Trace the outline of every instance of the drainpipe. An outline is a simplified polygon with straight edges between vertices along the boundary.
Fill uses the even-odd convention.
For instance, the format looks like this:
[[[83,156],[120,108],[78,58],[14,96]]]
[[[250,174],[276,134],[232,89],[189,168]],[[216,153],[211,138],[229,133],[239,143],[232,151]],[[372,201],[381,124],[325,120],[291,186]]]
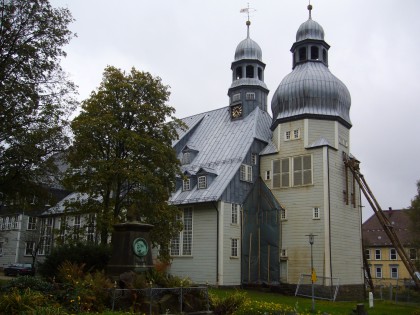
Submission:
[[[217,205],[217,201],[212,202],[212,203],[216,211],[216,225],[217,223],[216,230],[216,271],[216,284],[220,283],[219,282],[219,210]]]

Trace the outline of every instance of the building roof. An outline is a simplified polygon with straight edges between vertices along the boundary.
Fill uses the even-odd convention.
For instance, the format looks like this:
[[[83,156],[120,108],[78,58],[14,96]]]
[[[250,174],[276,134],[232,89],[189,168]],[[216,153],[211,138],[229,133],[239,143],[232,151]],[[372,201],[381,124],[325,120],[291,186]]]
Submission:
[[[408,246],[413,243],[413,237],[410,231],[410,224],[411,220],[409,214],[410,210],[404,209],[402,210],[389,210],[383,211],[384,214],[389,221],[400,241],[403,246]],[[387,246],[393,246],[390,240],[386,234],[376,215],[374,214],[366,221],[362,225],[362,231],[363,239],[365,246],[370,247],[376,246],[380,247]]]
[[[315,21],[310,18],[305,22],[301,24],[296,34],[296,42],[301,41],[307,39],[324,40],[324,31],[321,25]]]
[[[271,118],[269,114],[257,107],[248,115],[240,120],[230,120],[229,107],[224,107],[219,109],[203,113],[182,119],[183,122],[189,126],[188,130],[181,131],[180,138],[173,144],[180,160],[182,160],[182,151],[185,146],[193,147],[198,151],[191,163],[181,167],[183,173],[194,174],[201,169],[207,170],[211,169],[215,176],[207,189],[198,189],[195,187],[188,191],[183,191],[179,189],[170,197],[170,202],[174,204],[182,204],[213,201],[219,200],[228,185],[238,171],[253,143],[256,139],[268,144],[271,137],[271,132],[269,128],[271,123]]]

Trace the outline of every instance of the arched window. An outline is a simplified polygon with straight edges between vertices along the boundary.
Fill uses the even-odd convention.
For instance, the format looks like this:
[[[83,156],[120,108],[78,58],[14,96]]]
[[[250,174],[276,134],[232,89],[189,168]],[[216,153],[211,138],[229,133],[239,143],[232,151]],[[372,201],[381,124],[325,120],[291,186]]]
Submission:
[[[246,78],[254,78],[254,67],[252,65],[248,65],[247,67],[246,65]]]
[[[242,71],[242,67],[237,67],[236,70],[236,79],[241,79],[243,76]]]
[[[306,51],[306,47],[301,47],[299,50],[299,61],[303,61],[307,59],[306,55],[307,55]]]
[[[319,60],[319,48],[316,46],[311,46],[311,59],[314,60]]]
[[[258,67],[258,78],[259,80],[263,80],[262,75],[263,71],[262,73],[262,68]]]

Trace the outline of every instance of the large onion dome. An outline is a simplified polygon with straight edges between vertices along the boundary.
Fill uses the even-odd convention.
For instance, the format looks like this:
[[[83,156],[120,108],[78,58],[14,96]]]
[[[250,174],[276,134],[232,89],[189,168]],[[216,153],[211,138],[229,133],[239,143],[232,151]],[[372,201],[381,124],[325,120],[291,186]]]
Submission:
[[[324,40],[324,31],[322,27],[310,17],[309,20],[302,24],[299,28],[296,35],[296,41],[293,45],[291,50],[293,54],[293,71],[284,78],[273,95],[271,106],[273,115],[273,120],[272,129],[282,122],[306,118],[337,120],[349,128],[351,127],[351,123],[349,114],[351,103],[351,99],[350,94],[346,86],[336,77],[332,74],[328,68],[328,52],[329,46]]]
[[[235,60],[236,61],[240,60],[245,59],[259,60],[262,61],[262,51],[260,47],[255,41],[248,37],[247,38],[241,41],[238,45],[235,51],[234,61]]]

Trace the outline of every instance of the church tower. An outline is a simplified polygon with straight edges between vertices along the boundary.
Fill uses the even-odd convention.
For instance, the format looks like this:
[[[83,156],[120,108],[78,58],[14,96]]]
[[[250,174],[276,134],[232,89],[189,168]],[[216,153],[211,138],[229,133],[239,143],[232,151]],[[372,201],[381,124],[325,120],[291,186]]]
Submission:
[[[361,209],[360,190],[355,181],[346,170],[343,161],[343,154],[350,154],[350,130],[352,126],[349,114],[351,102],[350,94],[346,86],[329,71],[328,64],[329,45],[324,41],[324,30],[311,16],[312,5],[308,5],[309,19],[299,26],[296,36],[296,41],[292,46],[292,72],[284,77],[273,96],[271,106],[273,117],[271,128],[273,132],[272,143],[261,153],[261,177],[285,209],[281,217],[281,233],[280,278],[281,282],[296,284],[301,274],[311,274],[311,248],[308,235],[314,235],[313,252],[314,268],[320,284],[329,285],[333,284],[362,286],[363,282],[361,234]]]
[[[265,65],[262,60],[262,51],[259,45],[250,38],[250,23],[249,18],[246,23],[247,27],[247,38],[241,41],[236,48],[234,59],[231,66],[232,72],[232,83],[228,91],[230,116],[232,120],[243,119],[253,111],[257,107],[267,112],[267,96],[269,91],[264,81],[264,73]]]

